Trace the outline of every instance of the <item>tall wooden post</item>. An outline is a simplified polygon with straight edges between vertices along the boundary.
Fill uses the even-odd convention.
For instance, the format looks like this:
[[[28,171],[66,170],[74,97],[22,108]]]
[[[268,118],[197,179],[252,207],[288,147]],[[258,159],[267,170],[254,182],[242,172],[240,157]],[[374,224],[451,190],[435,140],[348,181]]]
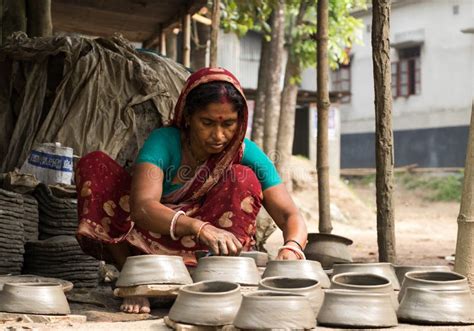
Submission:
[[[25,0],[3,0],[2,33],[2,45],[6,42],[7,38],[11,36],[15,32],[20,31],[27,32],[26,6]]]
[[[160,31],[160,51],[161,55],[165,56],[167,55],[166,42],[166,34],[163,28],[161,26]]]
[[[217,47],[219,31],[220,23],[220,0],[213,0],[212,13],[211,37],[210,40],[210,67],[217,67],[217,54],[218,50]]]
[[[186,67],[190,67],[190,63],[191,43],[191,16],[190,14],[186,14],[183,18],[183,24],[182,22],[183,32],[183,65]]]
[[[393,170],[394,166],[393,143],[392,116],[391,71],[389,34],[390,32],[390,0],[373,0],[372,41],[373,67],[375,99],[375,113],[376,127],[375,142],[376,164],[376,193],[377,215],[377,234],[380,262],[396,262],[395,227],[393,199]]]
[[[51,10],[51,0],[27,0],[27,28],[29,37],[36,37],[51,36],[53,27],[52,25]]]
[[[176,34],[172,31],[170,31],[166,33],[166,43],[167,57],[175,61],[177,61],[177,38]]]
[[[328,0],[318,0],[317,9],[317,117],[318,121],[317,128],[317,162],[318,184],[319,216],[319,229],[320,233],[332,233],[332,228],[330,213],[330,199],[329,176],[328,139],[328,116],[330,104],[328,85],[329,66],[328,59]]]
[[[474,292],[474,100],[472,105],[470,129],[466,160],[465,164],[463,192],[458,220],[458,229],[454,270],[459,273],[467,277],[472,292]]]

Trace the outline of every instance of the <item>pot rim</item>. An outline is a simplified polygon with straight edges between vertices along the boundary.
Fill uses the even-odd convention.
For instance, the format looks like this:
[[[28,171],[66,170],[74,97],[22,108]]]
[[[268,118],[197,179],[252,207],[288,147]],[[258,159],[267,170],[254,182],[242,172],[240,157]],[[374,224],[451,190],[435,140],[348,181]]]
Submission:
[[[392,267],[392,264],[388,262],[372,262],[368,263],[335,263],[333,266],[333,268],[335,268],[339,266],[388,266]]]
[[[269,298],[275,297],[279,297],[279,301],[282,300],[288,300],[301,299],[305,300],[307,299],[306,295],[287,292],[274,291],[268,290],[259,290],[254,292],[243,294],[243,298],[250,298],[253,300],[266,300]]]
[[[370,292],[358,291],[347,289],[329,289],[325,290],[325,295],[346,296],[358,296],[379,297],[387,297],[391,299],[391,295],[393,295],[389,292]]]
[[[451,270],[448,265],[401,265],[393,264],[391,265],[395,268],[447,268]],[[424,271],[422,270],[412,270],[415,271]]]
[[[347,287],[355,289],[378,289],[388,287],[393,287],[392,281],[387,278],[376,274],[357,272],[346,272],[344,273],[340,273],[335,275],[331,278],[331,282],[338,285]],[[368,277],[377,278],[385,281],[387,282],[384,284],[370,285],[364,285],[350,284],[339,282],[338,283],[337,278],[343,277],[347,277],[348,276],[370,276]]]
[[[268,264],[300,264],[305,263],[314,264],[322,267],[321,263],[319,261],[311,260],[270,260],[269,259]]]
[[[471,294],[471,291],[468,289],[461,290],[461,289],[454,290],[440,289],[424,288],[411,286],[406,288],[407,292],[410,290],[410,292],[423,292],[427,293],[444,294]]]
[[[54,289],[58,288],[59,289],[64,293],[62,289],[62,285],[58,283],[40,282],[26,282],[10,283],[6,282],[8,283],[4,283],[3,288],[4,290],[9,288],[27,288],[32,289],[30,288],[39,289]]]
[[[255,259],[254,259],[250,257],[240,256],[218,256],[212,255],[214,256],[206,256],[199,259],[199,261],[207,261],[211,260],[224,261],[230,261],[230,259],[235,259],[239,260],[243,262],[245,261],[249,262],[250,261],[255,263]],[[199,267],[199,262],[198,265]]]
[[[180,288],[180,291],[190,294],[194,295],[211,296],[213,297],[224,296],[238,292],[240,292],[241,288],[241,286],[237,283],[226,281],[222,281],[209,280],[205,281],[201,281],[196,283],[185,285]],[[233,289],[228,291],[222,292],[203,292],[191,290],[190,287],[196,286],[197,285],[206,284],[209,283],[222,283],[236,285],[236,288]]]
[[[318,280],[309,278],[299,277],[274,276],[270,277],[267,277],[263,279],[260,280],[259,285],[270,291],[288,290],[295,291],[303,291],[315,289],[321,287],[321,282]],[[301,280],[315,282],[315,284],[309,286],[292,288],[294,287],[278,287],[270,286],[266,284],[264,284],[265,281],[270,280],[274,280],[276,279]]]
[[[307,235],[308,240],[311,239],[318,240],[316,239],[322,240],[326,239],[328,241],[337,242],[342,243],[349,246],[353,244],[353,240],[350,239],[342,236],[332,234],[320,233],[312,232],[314,233],[308,233],[308,237]],[[333,239],[335,240],[330,240]]]
[[[458,273],[450,271],[410,271],[405,274],[405,278],[415,281],[419,281],[418,282],[431,284],[441,282],[444,284],[452,284],[461,283],[467,281],[466,277]],[[428,274],[426,273],[445,274],[453,274],[459,277],[460,277],[460,279],[450,280],[439,281],[433,280],[429,280],[417,278],[412,277],[413,274]]]
[[[182,256],[172,255],[168,255],[148,254],[143,254],[145,255],[141,255],[131,256],[127,257],[126,261],[130,260],[132,261],[142,259],[150,259],[169,260],[179,260],[184,262],[183,258]]]

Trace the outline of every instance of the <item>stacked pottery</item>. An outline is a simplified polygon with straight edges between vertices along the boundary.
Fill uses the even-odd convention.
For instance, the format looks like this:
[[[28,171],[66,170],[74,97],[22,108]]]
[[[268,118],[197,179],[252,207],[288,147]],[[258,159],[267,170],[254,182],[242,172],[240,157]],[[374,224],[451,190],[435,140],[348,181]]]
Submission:
[[[68,280],[74,283],[75,287],[93,287],[98,285],[99,273],[99,261],[92,257],[85,255],[82,251],[75,237],[71,236],[56,236],[45,240],[28,242],[25,246],[26,251],[25,256],[24,273],[29,273],[41,276],[58,278]]]
[[[319,281],[322,288],[330,288],[330,281],[327,275],[323,269],[320,263],[316,261],[304,260],[273,260],[268,262],[267,266],[261,278],[275,277],[276,276],[291,278],[301,278],[302,276]]]
[[[24,243],[24,230],[22,221],[23,217],[23,199],[22,195],[13,192],[0,189],[0,274],[19,274],[21,271],[23,263]]]
[[[405,276],[399,298],[401,301],[398,313],[399,319],[405,321],[415,323],[440,324],[474,324],[474,303],[466,277],[457,273],[444,271],[413,271],[405,274]]]
[[[400,290],[400,284],[396,276],[393,266],[389,263],[354,263],[350,264],[334,264],[333,269],[333,276],[342,273],[353,272],[378,275],[390,280],[395,291]]]
[[[149,284],[169,284],[182,285],[191,284],[192,280],[181,256],[153,255],[141,255],[139,256],[131,256],[127,258],[116,284],[117,287],[128,287]]]
[[[205,281],[189,285],[187,285],[180,288],[177,298],[170,310],[169,317],[172,321],[186,324],[217,327],[227,325],[232,325],[241,303],[242,297],[240,290],[240,286],[236,283],[220,281]]]
[[[46,239],[53,236],[64,235],[74,235],[78,225],[77,206],[77,200],[70,198],[60,198],[55,196],[47,185],[43,184],[39,184],[36,188],[34,195],[38,202],[39,210],[39,225],[40,239]]]
[[[199,259],[198,264],[193,273],[193,278],[194,282],[213,280],[222,280],[237,283],[243,286],[258,286],[260,280],[260,276],[254,259],[247,257],[215,256],[210,256]]]
[[[39,231],[38,224],[39,218],[38,203],[36,199],[32,196],[28,195],[23,195],[24,205],[23,203],[24,209],[23,223],[24,231],[25,241],[33,241],[38,240],[39,235]]]
[[[345,263],[352,262],[352,258],[348,248],[353,242],[352,240],[338,235],[318,233],[308,233],[308,242],[304,250],[307,259],[318,261],[326,269],[332,268],[334,263]]]

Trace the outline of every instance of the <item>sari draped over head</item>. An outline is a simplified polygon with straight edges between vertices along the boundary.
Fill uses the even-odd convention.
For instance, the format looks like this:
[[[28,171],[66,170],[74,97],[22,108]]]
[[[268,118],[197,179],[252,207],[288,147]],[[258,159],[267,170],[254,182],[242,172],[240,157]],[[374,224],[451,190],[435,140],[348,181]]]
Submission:
[[[237,129],[233,137],[223,151],[212,156],[196,170],[195,175],[182,186],[161,198],[160,202],[171,209],[184,211],[188,216],[208,222],[217,227],[233,233],[243,246],[243,250],[248,250],[255,244],[254,239],[256,228],[256,217],[261,205],[262,195],[261,186],[254,172],[249,168],[240,164],[242,160],[248,116],[247,103],[239,82],[230,72],[221,68],[203,68],[191,75],[186,82],[175,107],[171,124],[181,130],[185,130],[185,112],[187,95],[196,87],[210,82],[223,81],[232,84],[244,99],[244,105],[239,117]],[[93,152],[80,159],[76,173],[76,181],[78,196],[78,206],[79,224],[76,236],[84,252],[97,258],[113,263],[113,258],[102,244],[116,244],[127,241],[134,254],[153,254],[180,255],[188,265],[196,265],[195,251],[209,249],[192,235],[184,236],[175,241],[167,234],[156,233],[140,228],[130,217],[129,197],[132,178],[119,164],[102,152]]]

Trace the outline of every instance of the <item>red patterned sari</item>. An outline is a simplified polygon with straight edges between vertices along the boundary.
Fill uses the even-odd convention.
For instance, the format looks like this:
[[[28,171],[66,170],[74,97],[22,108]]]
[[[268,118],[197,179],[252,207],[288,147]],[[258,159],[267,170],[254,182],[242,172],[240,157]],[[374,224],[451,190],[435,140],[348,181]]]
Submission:
[[[108,262],[114,262],[102,244],[115,244],[126,241],[136,254],[159,254],[183,256],[186,264],[191,265],[196,264],[195,251],[209,249],[196,241],[195,236],[185,236],[173,241],[169,235],[155,233],[142,229],[134,223],[130,216],[129,197],[132,177],[118,164],[103,152],[91,152],[79,161],[76,173],[76,182],[78,193],[78,206],[79,224],[76,237],[86,253]],[[193,178],[187,182],[180,188],[162,197],[160,202],[175,210],[184,210],[188,216],[209,222],[214,226],[224,229],[233,233],[242,244],[244,250],[248,250],[253,246],[256,227],[256,216],[261,206],[262,198],[261,186],[254,172],[249,168],[240,164],[243,153],[243,142],[247,125],[248,110],[245,102],[243,113],[239,120],[239,126],[233,138],[224,151],[209,158],[196,172]],[[175,107],[172,125],[182,130],[184,129],[184,111],[186,98],[190,91],[201,84],[216,81],[224,81],[230,83],[244,96],[238,80],[229,72],[221,68],[203,68],[189,77]]]

